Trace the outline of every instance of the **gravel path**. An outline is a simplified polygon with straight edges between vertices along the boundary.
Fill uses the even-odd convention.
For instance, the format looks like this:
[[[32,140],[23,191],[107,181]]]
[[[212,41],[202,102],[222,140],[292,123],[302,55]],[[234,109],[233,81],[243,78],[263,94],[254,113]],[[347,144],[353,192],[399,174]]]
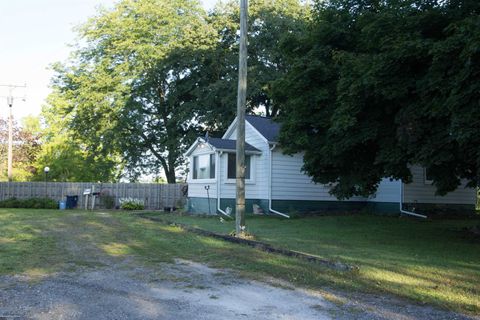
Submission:
[[[392,298],[364,295],[357,297],[328,292],[322,293],[291,288],[287,284],[273,285],[240,278],[230,271],[212,269],[206,266],[188,261],[177,260],[175,264],[163,264],[154,269],[132,266],[132,262],[128,261],[112,266],[86,269],[73,272],[58,273],[34,282],[26,277],[16,276],[5,276],[0,278],[0,319],[257,319],[406,319],[474,319],[425,306],[409,304]]]

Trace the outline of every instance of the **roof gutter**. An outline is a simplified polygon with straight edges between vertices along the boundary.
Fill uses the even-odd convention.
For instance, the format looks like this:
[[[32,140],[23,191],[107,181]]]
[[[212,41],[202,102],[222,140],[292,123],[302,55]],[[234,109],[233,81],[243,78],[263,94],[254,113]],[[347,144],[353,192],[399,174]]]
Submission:
[[[404,210],[403,209],[404,193],[403,186],[403,182],[400,178],[400,198],[399,205],[400,213],[406,214],[412,216],[420,218],[427,219],[427,216],[425,215],[415,213],[410,211]]]
[[[284,213],[277,211],[272,208],[272,170],[273,156],[273,152],[271,152],[275,149],[276,145],[277,144],[273,144],[271,148],[269,148],[270,163],[269,168],[269,179],[268,198],[268,211],[286,218],[290,218],[290,216]]]
[[[228,149],[212,147],[217,151],[222,152],[226,152],[234,153],[237,151],[233,149]],[[245,150],[245,154],[252,155],[261,155],[262,153],[261,151]]]

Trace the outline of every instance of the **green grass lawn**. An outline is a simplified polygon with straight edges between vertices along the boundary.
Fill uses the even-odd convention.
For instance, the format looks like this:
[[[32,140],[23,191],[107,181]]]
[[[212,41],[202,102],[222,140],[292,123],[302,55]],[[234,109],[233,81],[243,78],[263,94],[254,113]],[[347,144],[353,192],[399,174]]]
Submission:
[[[459,229],[479,221],[444,221],[422,222],[411,220],[364,215],[360,216],[318,217],[287,220],[263,217],[247,218],[247,228],[260,240],[327,258],[355,264],[361,267],[359,271],[344,272],[327,269],[319,265],[261,251],[255,249],[189,233],[179,228],[143,219],[125,212],[100,212],[0,209],[0,275],[11,274],[26,274],[40,277],[58,271],[104,266],[107,261],[133,261],[155,267],[162,262],[171,262],[175,257],[209,264],[213,267],[228,268],[239,271],[241,275],[253,278],[275,277],[289,281],[297,285],[320,290],[327,287],[364,292],[386,292],[416,301],[428,303],[458,311],[480,314],[480,244],[462,239]],[[182,217],[174,215],[161,215],[166,218],[212,230],[228,233],[233,229],[233,223],[221,223],[215,218]]]
[[[345,262],[359,266],[358,274],[341,277],[346,282],[338,281],[343,286],[365,290],[375,290],[384,291],[413,300],[476,313],[480,313],[480,243],[464,238],[460,229],[480,223],[480,220],[450,220],[422,221],[405,218],[388,217],[371,215],[356,215],[354,216],[326,216],[308,217],[290,220],[271,217],[247,217],[247,230],[255,235],[257,240],[298,251],[309,253],[323,258]],[[166,219],[221,233],[228,233],[234,230],[234,221],[228,221],[221,223],[217,217],[182,216],[170,214],[162,216]]]

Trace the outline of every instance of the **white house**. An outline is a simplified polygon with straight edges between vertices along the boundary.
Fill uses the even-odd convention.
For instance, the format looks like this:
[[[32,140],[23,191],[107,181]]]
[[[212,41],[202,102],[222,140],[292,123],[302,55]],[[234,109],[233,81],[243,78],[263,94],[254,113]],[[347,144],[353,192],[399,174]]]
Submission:
[[[360,210],[366,207],[373,211],[387,213],[397,213],[407,209],[418,212],[425,208],[443,206],[460,209],[473,210],[475,205],[476,190],[462,186],[443,197],[435,195],[435,189],[427,179],[423,168],[412,166],[413,182],[405,185],[400,181],[383,180],[374,196],[367,198],[358,197],[340,201],[330,194],[328,186],[314,183],[301,170],[303,159],[301,153],[292,156],[283,154],[277,138],[280,130],[280,125],[265,117],[247,115],[245,128],[246,132],[246,210],[251,213],[255,203],[266,213],[285,215],[291,212]],[[190,167],[188,179],[188,212],[210,214],[225,213],[228,207],[233,211],[235,207],[235,179],[236,119],[221,138],[198,138],[185,154],[189,159]]]

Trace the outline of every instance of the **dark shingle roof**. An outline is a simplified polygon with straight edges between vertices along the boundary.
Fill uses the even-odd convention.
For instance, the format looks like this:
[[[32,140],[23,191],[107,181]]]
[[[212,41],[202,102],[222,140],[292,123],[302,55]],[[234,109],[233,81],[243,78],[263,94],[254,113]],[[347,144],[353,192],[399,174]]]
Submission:
[[[278,137],[280,130],[280,124],[276,123],[270,118],[258,116],[250,115],[246,115],[246,120],[261,134],[270,142],[278,142]]]
[[[225,150],[231,150],[235,151],[236,149],[236,140],[225,139],[217,138],[210,138],[212,137],[208,138],[208,143],[214,147],[218,149]],[[245,145],[245,150],[248,151],[254,151],[259,152],[261,151],[246,142]]]

